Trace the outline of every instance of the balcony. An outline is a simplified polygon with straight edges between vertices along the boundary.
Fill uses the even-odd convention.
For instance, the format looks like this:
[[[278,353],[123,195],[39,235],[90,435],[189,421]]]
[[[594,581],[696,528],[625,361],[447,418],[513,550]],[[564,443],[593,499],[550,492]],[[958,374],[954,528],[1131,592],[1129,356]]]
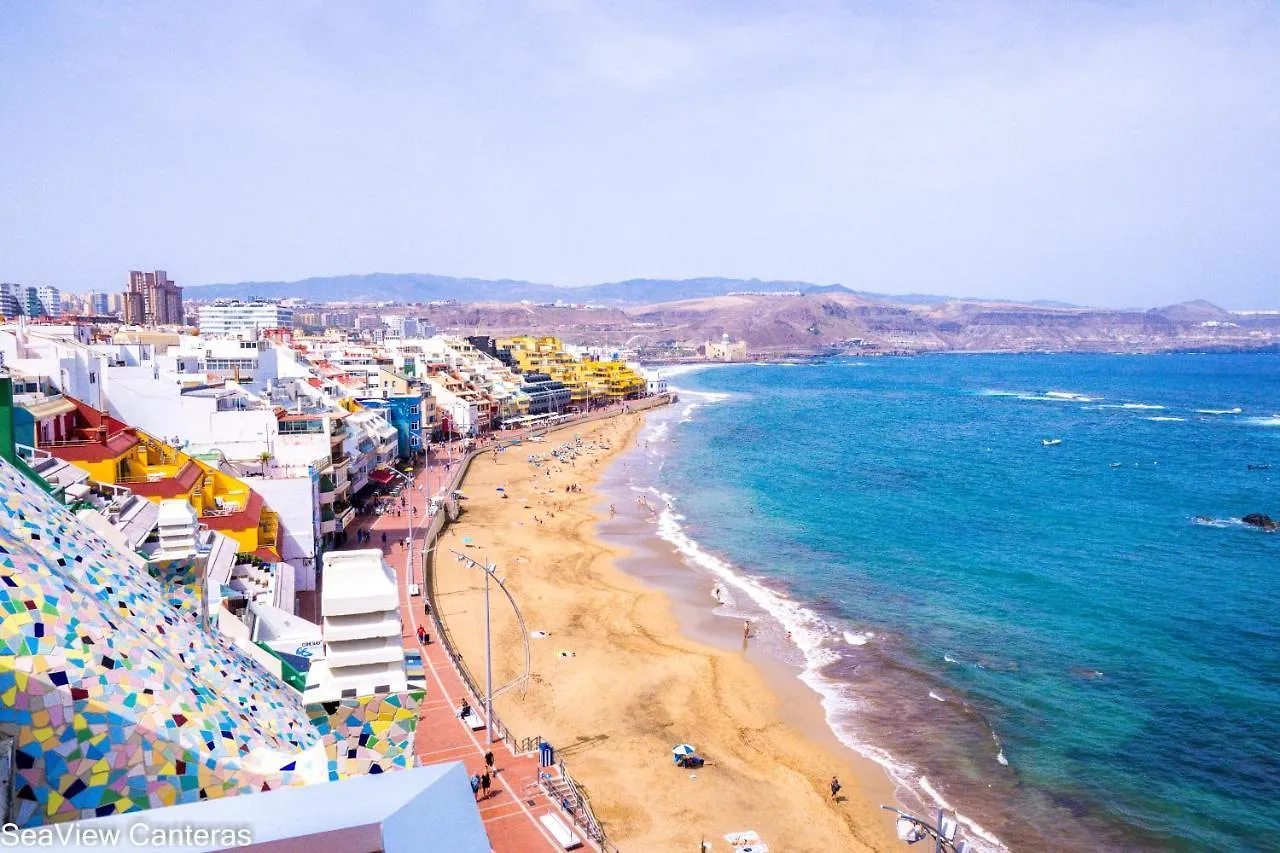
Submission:
[[[333,499],[333,495],[336,490],[335,482],[333,477],[326,474],[319,477],[319,490],[322,500],[327,496],[329,499]]]
[[[331,460],[335,470],[335,477],[337,477],[339,469],[344,469],[344,473],[352,458],[344,453],[337,452],[331,455]]]

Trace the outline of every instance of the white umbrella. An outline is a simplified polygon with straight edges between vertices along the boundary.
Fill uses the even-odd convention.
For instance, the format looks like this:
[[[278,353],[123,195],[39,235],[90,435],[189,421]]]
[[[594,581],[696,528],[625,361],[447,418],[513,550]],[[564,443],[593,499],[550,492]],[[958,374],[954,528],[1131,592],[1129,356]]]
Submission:
[[[681,757],[695,754],[695,749],[693,745],[687,744],[679,744],[672,748],[673,760],[674,761],[678,762]]]

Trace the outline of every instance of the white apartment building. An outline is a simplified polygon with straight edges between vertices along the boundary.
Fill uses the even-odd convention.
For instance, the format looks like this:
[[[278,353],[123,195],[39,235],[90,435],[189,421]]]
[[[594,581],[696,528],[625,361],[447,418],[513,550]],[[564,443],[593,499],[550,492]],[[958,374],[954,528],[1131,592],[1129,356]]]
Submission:
[[[324,582],[322,596],[324,658],[311,666],[303,699],[307,703],[338,700],[408,690],[402,641],[402,625],[399,611],[400,601],[395,574],[378,549],[328,552],[324,558]]]
[[[52,317],[58,317],[63,314],[61,296],[59,289],[51,286],[41,286],[36,289],[37,297],[45,315]]]
[[[230,301],[220,301],[212,304],[199,306],[198,315],[198,327],[202,336],[238,336],[254,337],[260,329],[293,328],[294,309],[274,302],[256,301],[252,302]]]

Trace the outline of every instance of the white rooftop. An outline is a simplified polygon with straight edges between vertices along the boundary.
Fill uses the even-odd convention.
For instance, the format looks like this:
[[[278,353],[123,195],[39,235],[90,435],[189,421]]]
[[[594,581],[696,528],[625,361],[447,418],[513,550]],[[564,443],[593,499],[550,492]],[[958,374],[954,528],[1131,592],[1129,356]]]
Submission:
[[[489,853],[491,848],[470,788],[468,773],[459,761],[248,795],[234,796],[60,825],[70,839],[65,843],[55,834],[52,845],[40,848],[55,851],[108,850],[145,850],[151,853],[202,853],[233,848],[262,853],[349,851],[382,851],[392,853]],[[183,833],[194,828],[222,828],[245,833],[230,843],[184,843]],[[104,843],[99,835],[86,844],[85,830],[119,833],[119,843]],[[159,843],[153,843],[157,832],[173,832],[172,843],[162,834]]]

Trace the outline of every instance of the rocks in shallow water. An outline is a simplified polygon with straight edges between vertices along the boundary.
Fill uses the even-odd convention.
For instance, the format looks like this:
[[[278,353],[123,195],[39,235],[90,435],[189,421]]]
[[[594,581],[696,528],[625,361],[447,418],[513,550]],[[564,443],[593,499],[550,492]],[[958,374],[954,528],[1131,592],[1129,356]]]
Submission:
[[[1280,523],[1265,514],[1253,513],[1243,517],[1242,521],[1246,524],[1258,527],[1266,531],[1272,532],[1280,528]]]

